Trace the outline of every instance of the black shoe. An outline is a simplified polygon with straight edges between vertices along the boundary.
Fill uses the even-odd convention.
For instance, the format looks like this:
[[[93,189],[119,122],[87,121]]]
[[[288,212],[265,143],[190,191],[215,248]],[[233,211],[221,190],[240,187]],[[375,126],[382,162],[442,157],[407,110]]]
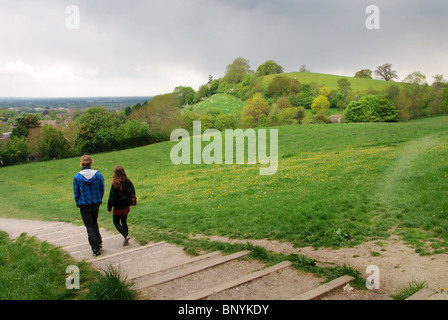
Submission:
[[[99,251],[93,253],[93,256],[94,258],[102,255],[102,251],[101,250],[97,250]]]
[[[124,239],[123,244],[123,246],[128,246],[129,244],[130,237],[128,236]]]

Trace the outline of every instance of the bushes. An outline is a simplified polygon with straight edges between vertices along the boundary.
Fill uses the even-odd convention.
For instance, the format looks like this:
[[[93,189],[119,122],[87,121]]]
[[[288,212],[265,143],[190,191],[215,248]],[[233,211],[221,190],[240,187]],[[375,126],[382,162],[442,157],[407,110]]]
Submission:
[[[268,98],[279,97],[290,94],[294,95],[300,92],[301,86],[300,82],[298,80],[290,78],[283,76],[276,76],[270,83],[266,89],[265,94]]]
[[[64,136],[62,132],[49,125],[45,125],[40,131],[41,137],[38,147],[39,154],[41,160],[47,160],[57,158],[63,158],[69,156],[69,148],[68,143]]]
[[[86,111],[77,121],[77,131],[74,144],[77,154],[107,151],[126,148],[136,147],[165,140],[169,139],[164,135],[155,133],[150,131],[148,123],[135,120],[124,121],[117,114],[100,107],[95,107]],[[144,106],[139,109],[139,111],[148,107]]]
[[[155,134],[150,131],[147,123],[140,122],[136,120],[131,120],[116,128],[106,128],[98,130],[93,141],[93,148],[97,151],[109,151],[119,149],[123,149],[141,146],[157,142],[166,140],[166,137],[160,134]]]
[[[399,120],[398,110],[392,102],[386,98],[373,95],[368,95],[363,97],[358,101],[353,101],[349,104],[344,112],[345,119],[350,122],[395,122]]]
[[[10,165],[20,163],[27,161],[29,151],[27,145],[25,137],[20,137],[12,136],[6,143],[4,146],[0,146],[0,158],[4,166],[5,165]]]

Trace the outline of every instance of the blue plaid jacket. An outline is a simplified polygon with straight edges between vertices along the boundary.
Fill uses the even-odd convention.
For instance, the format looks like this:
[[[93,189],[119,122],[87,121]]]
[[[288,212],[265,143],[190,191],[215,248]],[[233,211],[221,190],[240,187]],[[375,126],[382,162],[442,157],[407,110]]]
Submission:
[[[104,180],[100,172],[89,168],[83,168],[83,170],[77,173],[74,177],[73,182],[74,196],[77,206],[98,205],[102,203],[102,199],[104,194]]]

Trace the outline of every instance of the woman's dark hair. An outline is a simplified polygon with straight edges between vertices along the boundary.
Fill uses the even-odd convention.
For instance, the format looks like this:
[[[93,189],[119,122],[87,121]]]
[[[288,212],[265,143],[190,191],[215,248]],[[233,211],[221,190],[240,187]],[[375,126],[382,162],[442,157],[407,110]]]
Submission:
[[[116,189],[118,189],[122,190],[123,185],[125,181],[127,178],[127,176],[123,167],[121,166],[116,166],[113,170],[113,177],[112,186]]]

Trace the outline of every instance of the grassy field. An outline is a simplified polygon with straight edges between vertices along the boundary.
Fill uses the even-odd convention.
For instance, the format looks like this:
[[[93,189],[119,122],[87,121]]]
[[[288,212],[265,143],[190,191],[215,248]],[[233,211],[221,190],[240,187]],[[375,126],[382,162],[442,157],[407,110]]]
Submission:
[[[284,76],[297,79],[303,84],[307,84],[316,83],[320,85],[324,85],[331,89],[338,89],[337,81],[342,78],[344,78],[350,81],[352,90],[355,92],[363,92],[368,90],[372,90],[381,91],[389,87],[392,82],[388,82],[380,80],[372,79],[365,79],[350,77],[326,74],[315,73],[305,72],[294,72],[290,73],[286,73],[282,74]],[[265,89],[276,75],[270,75],[263,78],[263,86]],[[401,86],[404,84],[399,82],[393,82]]]
[[[274,176],[259,176],[259,165],[172,165],[169,153],[176,142],[169,142],[128,150],[94,155],[94,168],[102,171],[107,187],[104,202],[107,202],[113,167],[118,164],[123,165],[136,188],[140,204],[131,210],[129,221],[131,234],[143,242],[156,238],[161,234],[191,234],[221,235],[236,238],[266,238],[292,242],[298,246],[350,246],[367,240],[387,237],[394,232],[414,245],[420,253],[448,252],[448,116],[396,123],[375,123],[287,126],[279,128],[279,170]],[[74,158],[0,168],[1,217],[54,220],[82,223],[73,199],[72,177],[79,169],[79,158]],[[111,219],[104,204],[100,212],[100,225],[114,230]]]

